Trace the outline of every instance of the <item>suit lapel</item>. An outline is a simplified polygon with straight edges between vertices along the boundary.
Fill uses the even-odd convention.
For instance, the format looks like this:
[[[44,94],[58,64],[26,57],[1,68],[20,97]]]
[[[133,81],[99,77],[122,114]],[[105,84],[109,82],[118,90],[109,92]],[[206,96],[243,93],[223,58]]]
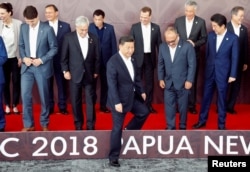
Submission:
[[[77,35],[76,30],[74,36],[73,41],[77,47],[78,50],[79,48],[79,52],[80,51],[83,58],[84,59],[82,51],[80,45]]]
[[[177,60],[175,59],[178,58],[180,52],[181,46],[182,48],[182,43],[180,39],[179,38],[179,42],[177,46],[176,47],[176,48],[174,56],[173,63]]]
[[[197,17],[195,15],[193,23],[189,37],[194,33],[195,33],[197,29],[198,21]]]
[[[36,50],[38,50],[39,44],[41,40],[41,37],[42,39],[44,32],[43,34],[44,30],[43,32],[43,26],[41,22],[40,22],[38,30],[37,41]]]
[[[143,44],[143,37],[142,30],[141,23],[138,24],[138,29],[137,29],[139,36],[140,34],[140,39],[142,40],[140,40]]]
[[[218,50],[217,52],[218,54],[220,50],[224,48],[223,47],[227,44],[226,43],[229,39],[228,35],[228,31],[227,31],[224,37]]]
[[[121,68],[125,73],[125,75],[129,76],[130,79],[132,83],[133,81],[128,70],[126,65],[123,60],[120,54],[119,53],[120,58],[119,59],[119,63],[121,67]],[[134,59],[133,60],[131,59],[134,69],[134,73],[135,72],[135,68]]]

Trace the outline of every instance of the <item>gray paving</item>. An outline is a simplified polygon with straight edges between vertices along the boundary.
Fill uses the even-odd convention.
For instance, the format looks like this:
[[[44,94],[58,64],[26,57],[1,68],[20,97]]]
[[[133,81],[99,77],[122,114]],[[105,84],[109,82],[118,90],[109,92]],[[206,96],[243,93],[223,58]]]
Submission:
[[[107,159],[87,159],[83,160],[54,160],[32,161],[20,161],[8,162],[0,161],[0,172],[207,172],[207,159],[121,159],[120,161],[121,167],[118,168],[114,167],[110,167]]]

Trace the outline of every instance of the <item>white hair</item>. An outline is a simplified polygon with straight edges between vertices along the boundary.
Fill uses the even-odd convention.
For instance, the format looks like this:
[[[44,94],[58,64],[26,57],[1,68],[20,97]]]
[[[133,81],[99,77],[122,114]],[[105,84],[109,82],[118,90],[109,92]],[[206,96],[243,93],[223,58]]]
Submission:
[[[83,16],[78,16],[80,17],[77,17],[75,21],[75,25],[78,26],[89,25],[89,21],[87,17]]]
[[[196,1],[191,0],[187,0],[185,4],[185,8],[187,6],[193,6],[196,10],[198,5],[196,2]]]

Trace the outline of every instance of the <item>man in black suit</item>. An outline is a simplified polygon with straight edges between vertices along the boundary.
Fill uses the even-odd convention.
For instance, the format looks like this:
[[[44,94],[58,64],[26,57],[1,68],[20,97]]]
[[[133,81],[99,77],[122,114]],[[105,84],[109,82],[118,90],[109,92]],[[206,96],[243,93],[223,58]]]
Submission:
[[[154,83],[154,69],[156,65],[156,57],[157,59],[156,51],[158,51],[159,46],[162,41],[161,40],[161,36],[160,27],[156,24],[151,22],[151,16],[152,12],[151,8],[147,7],[143,7],[141,10],[140,15],[140,22],[132,25],[130,33],[134,38],[135,40],[135,50],[133,56],[137,62],[138,67],[141,74],[141,77],[144,77],[145,91],[147,96],[146,103],[151,113],[156,113],[156,111],[152,106]]]
[[[119,43],[119,52],[114,55],[110,59],[107,64],[107,70],[108,92],[108,104],[111,109],[112,114],[113,126],[111,134],[109,158],[111,166],[119,167],[120,165],[118,160],[121,148],[121,144],[122,130],[124,120],[127,112],[133,112],[134,116],[124,129],[129,130],[137,130],[141,129],[149,114],[149,111],[147,107],[144,103],[146,99],[146,95],[142,87],[142,85],[139,71],[135,60],[131,57],[134,51],[134,40],[132,36],[125,36],[120,38]]]
[[[197,66],[196,68],[195,79],[192,87],[190,90],[189,101],[188,105],[189,111],[192,114],[197,114],[196,105],[197,87],[197,83],[199,68],[200,51],[200,47],[206,43],[207,37],[207,33],[205,20],[197,16],[196,15],[197,4],[194,0],[190,0],[185,3],[185,16],[182,16],[176,19],[175,24],[175,26],[179,35],[181,39],[186,40],[192,44],[195,49],[196,55],[196,62]]]
[[[99,72],[99,62],[98,41],[97,37],[90,33],[88,33],[89,20],[85,16],[80,16],[76,18],[75,24],[76,26],[76,31],[69,33],[65,35],[62,48],[62,52],[61,67],[64,74],[65,79],[70,80],[70,92],[71,96],[74,118],[75,130],[82,130],[83,121],[82,102],[82,87],[86,88],[85,89],[85,97],[87,108],[87,130],[94,130],[96,117],[95,110],[95,92],[94,79],[98,76]]]
[[[169,26],[166,30],[164,34],[166,42],[161,44],[159,49],[158,64],[158,74],[159,84],[162,89],[164,89],[164,101],[165,111],[167,122],[167,129],[172,130],[176,130],[176,120],[175,122],[176,114],[176,102],[178,102],[178,106],[180,115],[179,129],[184,130],[186,129],[188,99],[188,95],[194,81],[196,66],[196,60],[195,53],[194,49],[191,44],[186,41],[179,38],[177,31],[173,26]]]
[[[61,60],[61,50],[62,46],[63,38],[65,34],[71,32],[71,29],[69,24],[60,20],[58,20],[58,9],[54,4],[50,4],[45,7],[45,16],[48,21],[46,22],[52,27],[53,27],[57,40],[58,46],[58,53],[54,56],[53,61],[54,74],[51,78],[49,82],[50,82],[50,113],[51,115],[54,111],[54,93],[53,89],[54,77],[54,75],[56,80],[58,91],[58,103],[59,113],[65,115],[69,114],[68,113],[66,100],[67,102],[67,96],[66,89],[67,83],[61,71],[60,58]]]
[[[243,72],[247,70],[248,66],[247,64],[248,52],[248,28],[241,24],[244,17],[244,8],[240,6],[235,6],[231,11],[231,20],[227,25],[227,29],[237,35],[239,40],[239,58],[237,75],[236,80],[235,82],[230,83],[229,88],[229,96],[227,102],[227,112],[231,114],[236,114],[235,108],[234,108],[236,103],[239,92],[240,92],[241,80]]]

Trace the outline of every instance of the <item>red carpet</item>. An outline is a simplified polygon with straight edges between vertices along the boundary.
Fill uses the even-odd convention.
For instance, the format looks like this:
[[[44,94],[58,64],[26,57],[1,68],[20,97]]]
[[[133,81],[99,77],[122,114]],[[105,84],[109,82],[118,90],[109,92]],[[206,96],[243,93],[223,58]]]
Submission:
[[[226,128],[229,130],[250,130],[250,105],[245,105],[241,104],[236,106],[237,115],[227,114]],[[71,108],[69,105],[68,109],[71,113],[69,115],[65,115],[57,114],[57,109],[55,109],[55,113],[50,116],[50,122],[49,126],[50,130],[54,131],[67,130],[74,130],[73,117]],[[156,114],[151,114],[143,127],[144,130],[161,130],[166,128],[166,122],[164,112],[164,108],[163,104],[155,104],[154,107],[159,112]],[[111,130],[112,126],[112,122],[111,113],[103,113],[99,111],[99,105],[96,105],[97,116],[96,125],[96,130]],[[10,115],[6,115],[6,126],[5,130],[8,132],[12,132],[19,131],[23,128],[22,119],[22,115],[16,115],[12,114]],[[206,126],[203,130],[217,130],[217,121],[216,106],[212,105],[209,116]],[[40,105],[34,105],[34,109],[35,127],[36,131],[41,130],[40,123],[39,124]],[[197,122],[198,118],[198,115],[188,114],[187,129],[191,129],[193,124]],[[131,119],[132,115],[128,114],[126,118],[125,124]],[[178,113],[177,115],[177,128],[178,126]],[[83,105],[83,109],[85,112],[85,105]],[[84,129],[86,128],[86,124],[84,124]],[[200,108],[198,104],[198,110]],[[21,109],[21,106],[18,108]]]

